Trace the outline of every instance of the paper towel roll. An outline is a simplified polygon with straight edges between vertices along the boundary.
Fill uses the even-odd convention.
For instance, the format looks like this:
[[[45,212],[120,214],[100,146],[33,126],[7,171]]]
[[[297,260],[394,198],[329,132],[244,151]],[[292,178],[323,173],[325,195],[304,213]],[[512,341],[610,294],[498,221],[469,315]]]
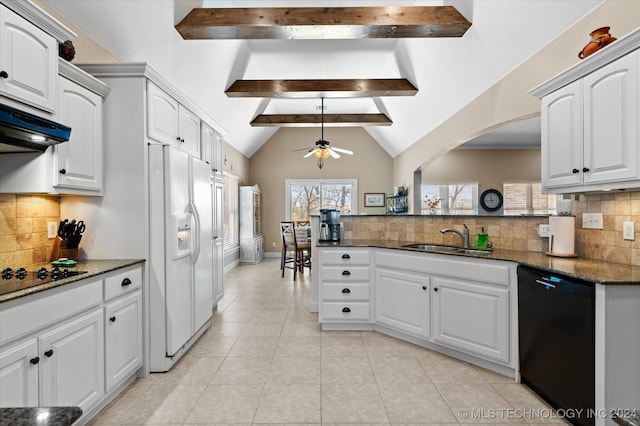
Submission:
[[[549,254],[554,255],[575,255],[575,217],[571,216],[549,216],[549,245],[550,243]]]

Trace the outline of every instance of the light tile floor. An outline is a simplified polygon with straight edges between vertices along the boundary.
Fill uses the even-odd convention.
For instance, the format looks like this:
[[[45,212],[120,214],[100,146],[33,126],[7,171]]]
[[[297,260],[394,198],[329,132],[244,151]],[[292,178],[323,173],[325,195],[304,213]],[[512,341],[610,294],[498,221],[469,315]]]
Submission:
[[[555,417],[550,408],[525,387],[508,378],[400,340],[374,332],[322,332],[316,314],[310,313],[310,282],[308,269],[294,284],[290,269],[280,278],[279,259],[269,258],[256,265],[240,265],[225,275],[225,295],[215,310],[211,327],[170,372],[155,374],[137,380],[92,420],[91,424],[145,425],[296,424],[391,424],[395,425],[418,424],[443,425],[492,423],[505,425],[567,423]]]

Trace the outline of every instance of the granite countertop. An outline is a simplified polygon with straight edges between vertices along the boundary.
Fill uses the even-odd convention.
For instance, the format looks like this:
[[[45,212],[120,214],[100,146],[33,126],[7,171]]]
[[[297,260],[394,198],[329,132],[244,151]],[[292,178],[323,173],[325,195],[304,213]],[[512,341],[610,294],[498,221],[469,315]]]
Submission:
[[[0,426],[29,426],[33,425],[52,426],[65,426],[72,425],[82,414],[82,410],[78,407],[34,407],[32,408],[0,408]]]
[[[640,285],[640,267],[584,258],[573,258],[553,257],[537,252],[505,250],[495,249],[490,254],[481,256],[456,253],[437,253],[447,255],[472,257],[516,262],[521,265],[527,266],[605,285]],[[338,242],[317,242],[316,247],[370,247],[405,250],[425,253],[422,250],[402,247],[404,245],[417,243],[415,242],[380,240],[342,240]]]
[[[82,280],[139,263],[145,262],[145,259],[117,259],[113,260],[79,260],[77,265],[72,268],[79,271],[88,271],[85,273],[35,286],[17,290],[12,292],[0,295],[0,303],[5,302],[32,294],[36,293]],[[36,270],[41,267],[46,267],[48,270],[52,267],[50,263],[44,263],[42,264],[32,265],[31,269]],[[0,281],[0,287],[4,283]]]

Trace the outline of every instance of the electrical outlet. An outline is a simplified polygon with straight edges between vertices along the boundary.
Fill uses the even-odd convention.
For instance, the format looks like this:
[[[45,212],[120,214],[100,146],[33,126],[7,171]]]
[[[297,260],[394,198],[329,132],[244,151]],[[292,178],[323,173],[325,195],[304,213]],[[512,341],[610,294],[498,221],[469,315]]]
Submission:
[[[626,240],[635,240],[635,226],[634,222],[623,222],[623,239]]]
[[[56,229],[57,223],[55,222],[47,222],[47,228],[48,238],[55,238],[57,233],[57,227]]]
[[[582,229],[603,229],[603,217],[602,213],[582,213]]]
[[[272,246],[270,247],[275,248],[276,248],[276,242],[272,242]]]
[[[549,225],[547,224],[539,224],[537,228],[536,229],[537,232],[540,237],[549,237]]]

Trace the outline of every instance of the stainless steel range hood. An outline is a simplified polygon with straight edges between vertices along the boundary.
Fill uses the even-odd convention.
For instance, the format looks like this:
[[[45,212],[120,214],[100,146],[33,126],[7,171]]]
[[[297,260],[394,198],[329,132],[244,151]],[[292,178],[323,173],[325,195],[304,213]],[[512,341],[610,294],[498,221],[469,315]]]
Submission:
[[[11,107],[0,103],[0,153],[44,152],[49,146],[68,141],[70,137],[71,128],[63,125]]]

